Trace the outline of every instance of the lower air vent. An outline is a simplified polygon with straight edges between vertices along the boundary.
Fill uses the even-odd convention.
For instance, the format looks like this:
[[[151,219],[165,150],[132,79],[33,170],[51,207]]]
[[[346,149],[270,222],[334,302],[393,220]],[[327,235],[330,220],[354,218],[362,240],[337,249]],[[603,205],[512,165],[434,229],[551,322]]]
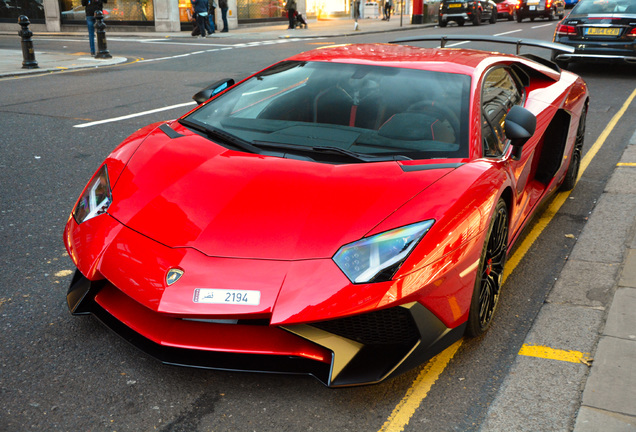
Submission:
[[[415,323],[409,310],[402,307],[396,307],[330,321],[313,323],[312,326],[339,336],[367,345],[392,345],[413,342],[417,340],[419,336]]]

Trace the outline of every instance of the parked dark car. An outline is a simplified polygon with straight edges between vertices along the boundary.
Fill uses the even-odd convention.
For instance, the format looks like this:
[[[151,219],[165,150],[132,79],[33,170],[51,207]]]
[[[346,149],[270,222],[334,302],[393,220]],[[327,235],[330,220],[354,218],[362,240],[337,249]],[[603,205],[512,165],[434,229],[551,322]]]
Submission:
[[[567,67],[571,61],[588,60],[611,62],[623,62],[636,63],[636,0],[581,0],[572,10],[568,17],[557,25],[554,36],[554,41],[574,47],[575,52],[562,55],[555,53],[552,57],[560,67]]]
[[[521,22],[525,18],[529,18],[532,22],[536,18],[546,18],[551,21],[556,19],[557,15],[559,19],[563,19],[564,16],[565,4],[563,0],[519,0],[519,7],[517,11],[517,22]]]
[[[446,27],[450,21],[456,22],[459,26],[463,26],[469,20],[474,25],[479,25],[486,20],[493,24],[497,22],[497,5],[491,0],[465,1],[457,0],[441,0],[439,10],[439,17],[438,21],[440,27]]]

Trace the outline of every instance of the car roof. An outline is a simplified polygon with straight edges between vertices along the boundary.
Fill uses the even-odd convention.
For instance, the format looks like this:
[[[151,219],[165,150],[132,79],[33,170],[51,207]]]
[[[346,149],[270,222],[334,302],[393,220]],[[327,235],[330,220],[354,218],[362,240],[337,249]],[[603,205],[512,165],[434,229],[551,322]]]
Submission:
[[[417,69],[470,75],[485,62],[491,63],[494,57],[511,57],[508,55],[469,49],[441,48],[425,48],[394,44],[348,44],[321,48],[296,55],[287,59],[297,61],[314,61],[359,64]]]
[[[544,64],[536,58],[488,51],[460,48],[425,48],[393,43],[385,44],[352,44],[324,47],[298,54],[287,59],[289,61],[310,61],[359,64],[425,70],[429,71],[469,75],[473,77],[478,76],[493,64],[502,63],[508,64],[515,62],[528,71],[533,71],[555,81],[559,80],[560,72]]]

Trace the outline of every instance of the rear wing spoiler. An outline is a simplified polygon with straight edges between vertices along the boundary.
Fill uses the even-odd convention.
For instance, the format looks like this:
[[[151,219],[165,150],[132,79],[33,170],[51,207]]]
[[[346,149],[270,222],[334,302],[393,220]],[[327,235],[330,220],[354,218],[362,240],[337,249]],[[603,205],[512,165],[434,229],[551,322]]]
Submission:
[[[543,65],[560,73],[561,69],[553,62],[530,53],[524,54],[520,54],[521,46],[535,47],[552,50],[553,54],[556,52],[573,53],[576,49],[570,46],[558,43],[533,39],[524,39],[499,36],[477,35],[425,35],[398,39],[388,42],[394,44],[401,44],[413,42],[440,41],[440,48],[445,48],[448,41],[486,42],[512,45],[516,45],[516,55],[527,58]]]
[[[401,44],[410,42],[431,41],[440,41],[441,48],[445,48],[447,41],[469,41],[480,42],[499,43],[513,45],[517,45],[516,54],[520,56],[520,50],[522,46],[527,46],[543,48],[561,52],[572,53],[576,50],[573,47],[558,43],[532,39],[524,39],[498,36],[478,35],[426,35],[412,37],[402,38],[391,41],[389,43]]]

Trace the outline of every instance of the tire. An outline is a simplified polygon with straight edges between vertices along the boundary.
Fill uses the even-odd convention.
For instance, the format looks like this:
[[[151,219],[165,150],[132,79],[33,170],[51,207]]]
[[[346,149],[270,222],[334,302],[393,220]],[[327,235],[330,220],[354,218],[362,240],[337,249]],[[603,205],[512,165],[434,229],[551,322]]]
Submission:
[[[498,18],[497,11],[495,10],[493,11],[491,11],[490,21],[489,19],[490,24],[494,24],[496,23]]]
[[[481,23],[482,18],[482,14],[480,10],[477,10],[473,15],[472,24],[475,26],[479,26]]]
[[[570,191],[575,187],[577,180],[580,167],[581,156],[585,133],[587,112],[587,104],[581,114],[577,131],[576,141],[565,178],[560,188],[563,191]]]
[[[460,18],[456,21],[457,23],[457,25],[461,27],[462,26],[464,26],[465,22],[466,21],[462,18]]]
[[[517,18],[516,19],[518,23],[521,23],[523,21],[523,17],[519,14],[517,14]]]
[[[549,21],[554,21],[556,17],[555,10],[553,9],[551,9],[549,15],[548,14],[547,18]]]
[[[439,25],[442,29],[443,28],[447,27],[448,23],[448,21],[444,19],[440,19],[439,21]]]
[[[508,237],[508,218],[507,207],[504,201],[500,199],[495,209],[489,228],[486,240],[483,246],[468,317],[466,329],[466,335],[470,337],[476,337],[486,332],[490,326],[500,295],[505,263],[507,257]]]
[[[507,19],[509,20],[507,21],[515,21],[517,19],[516,12],[517,11],[513,11],[512,13],[508,15]]]

